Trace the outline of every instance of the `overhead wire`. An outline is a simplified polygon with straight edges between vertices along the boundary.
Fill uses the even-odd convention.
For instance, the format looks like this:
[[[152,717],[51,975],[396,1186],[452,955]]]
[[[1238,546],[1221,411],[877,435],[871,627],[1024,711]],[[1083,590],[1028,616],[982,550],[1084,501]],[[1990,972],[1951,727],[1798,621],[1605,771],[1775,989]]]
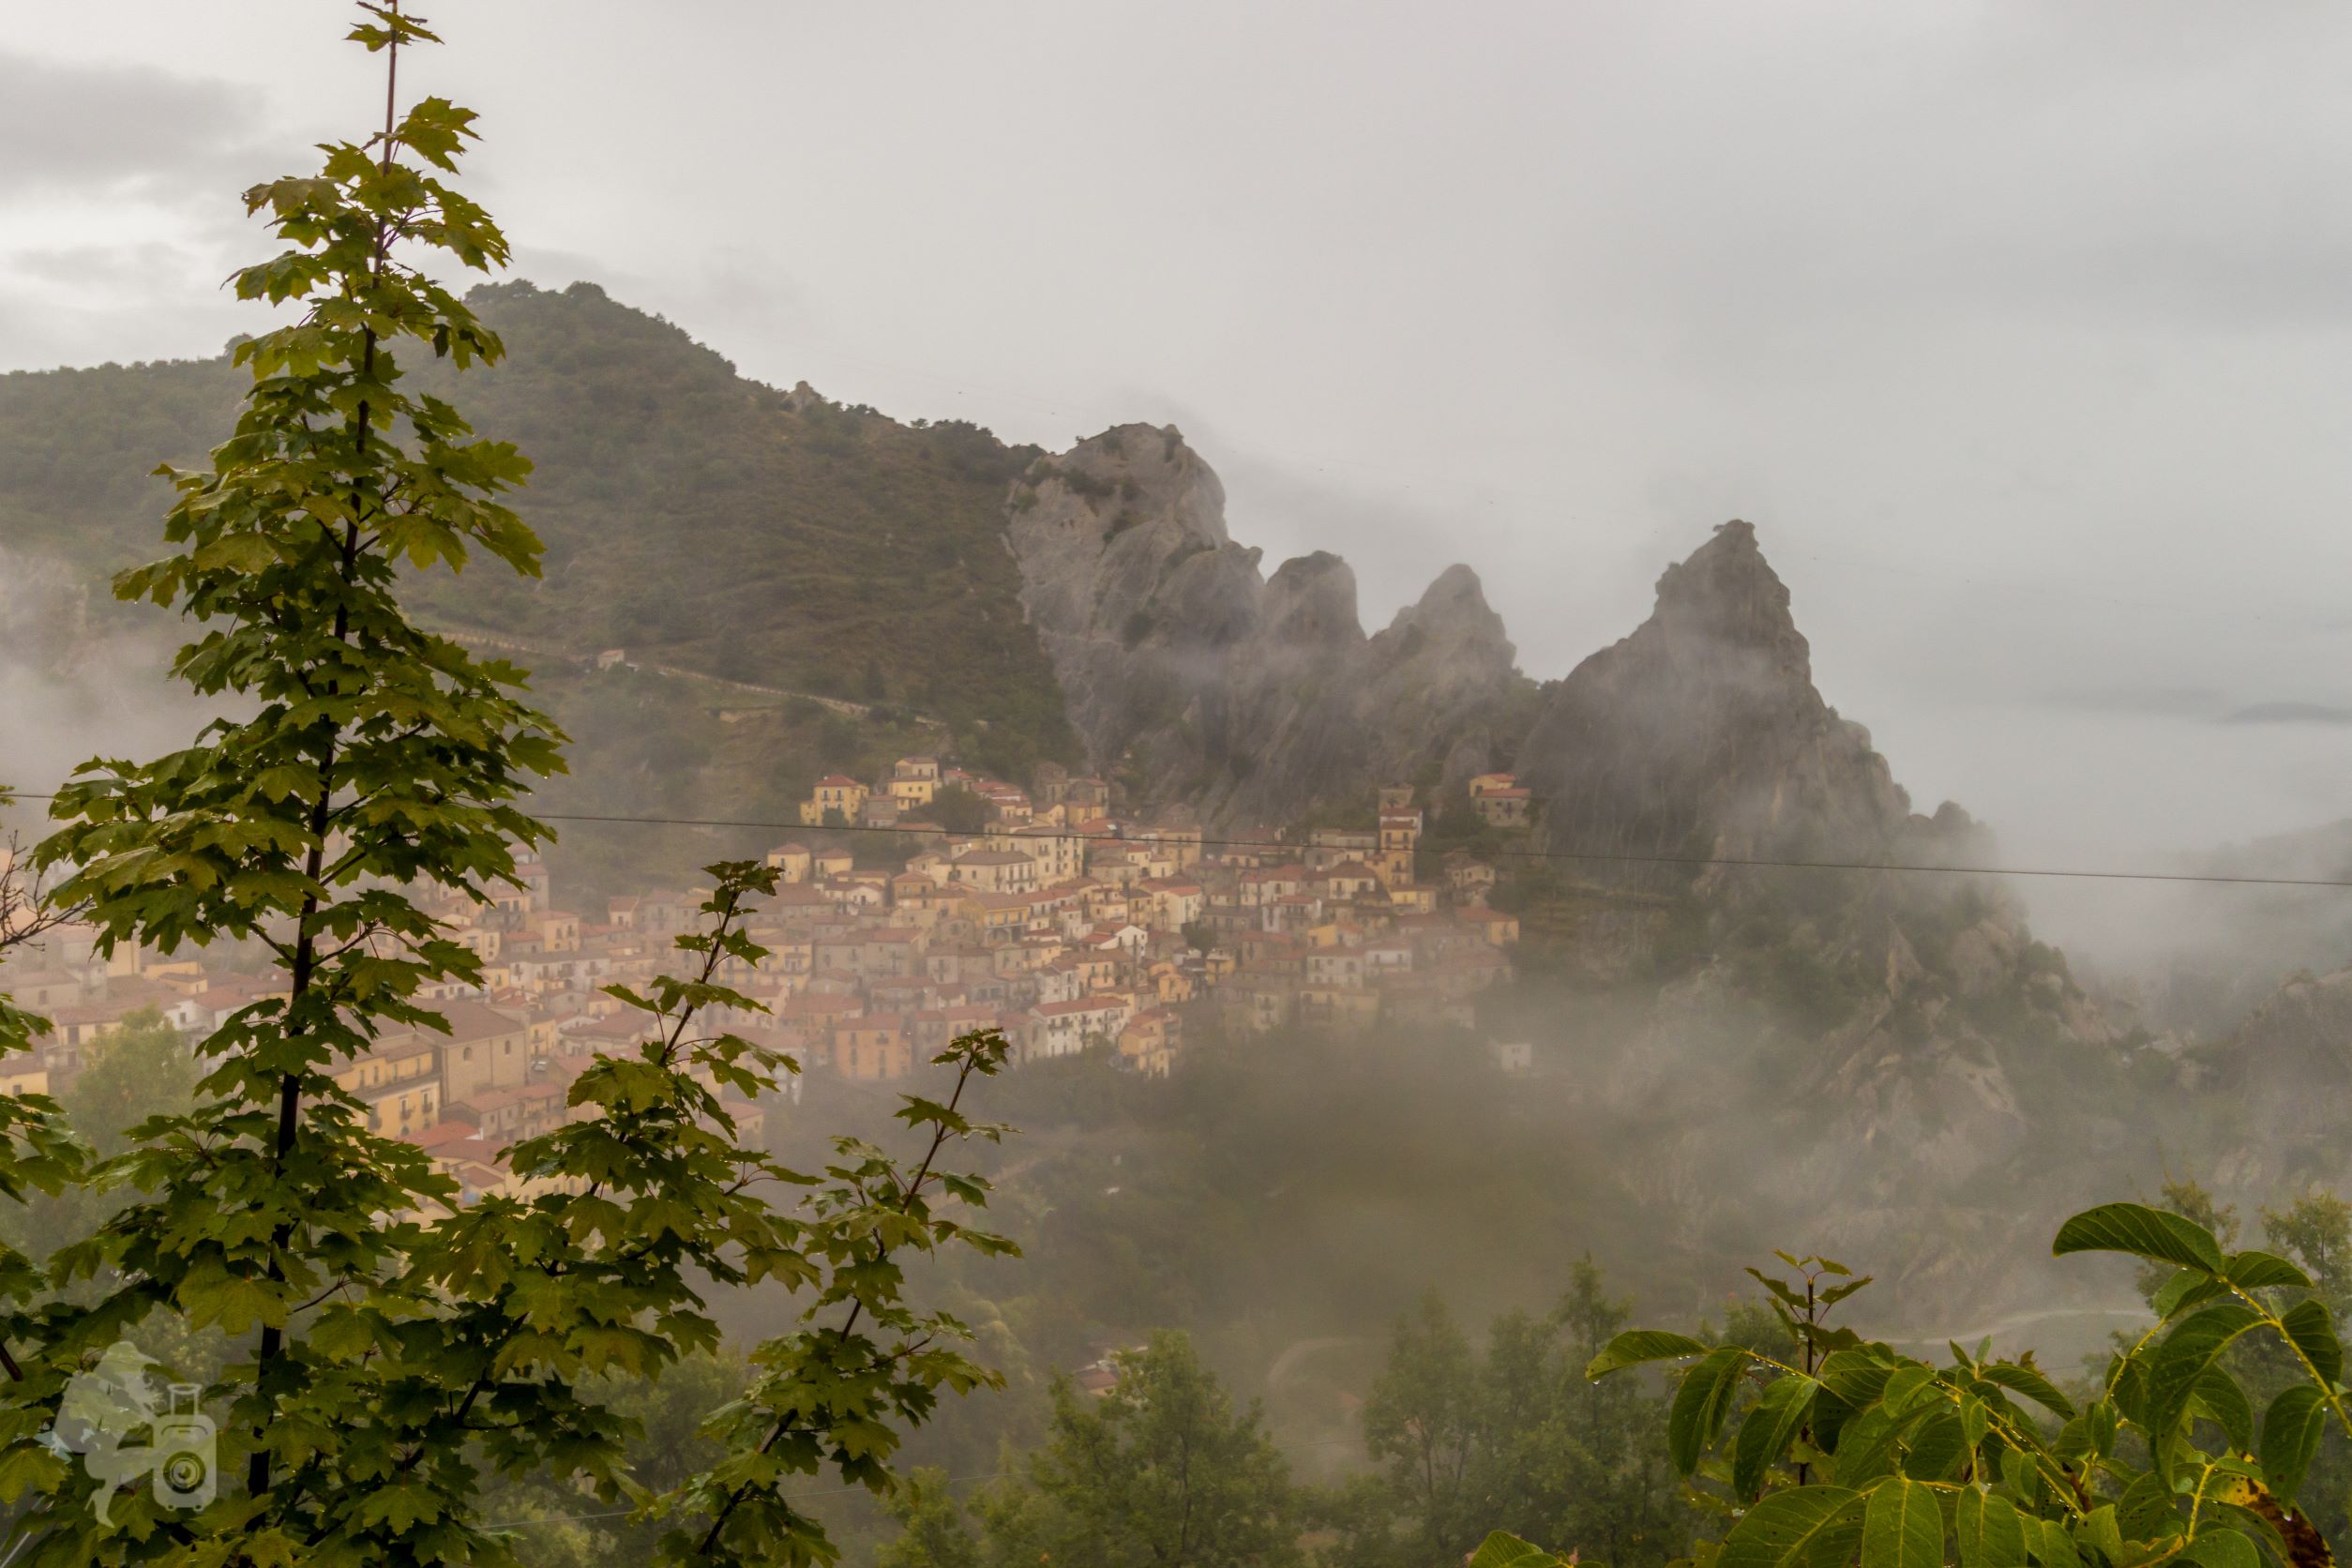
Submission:
[[[2352,878],[2295,877],[2187,871],[2009,865],[1981,865],[1715,855],[1681,855],[1623,852],[1484,848],[1471,852],[1476,858],[1493,860],[1823,871],[1854,874],[1923,874],[2352,890]],[[701,818],[590,813],[533,812],[536,821],[597,825],[669,826],[705,829],[761,830],[820,834],[900,835],[929,838],[987,837],[992,830],[955,835],[942,828],[903,825],[820,825],[763,819]],[[1110,838],[1113,844],[1140,845],[1172,841],[1217,849],[1302,852],[1317,846],[1293,840],[1192,837],[1187,830],[1145,830],[1143,837]],[[15,792],[15,800],[55,799],[51,792]]]

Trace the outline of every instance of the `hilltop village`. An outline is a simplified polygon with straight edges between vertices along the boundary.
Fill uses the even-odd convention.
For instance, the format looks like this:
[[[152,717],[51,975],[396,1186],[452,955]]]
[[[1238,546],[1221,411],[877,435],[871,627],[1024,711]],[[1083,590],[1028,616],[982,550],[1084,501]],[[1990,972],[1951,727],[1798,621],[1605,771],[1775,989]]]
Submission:
[[[1470,1022],[1475,995],[1509,973],[1518,919],[1488,905],[1494,867],[1463,852],[1431,857],[1414,789],[1381,789],[1372,821],[1357,825],[1207,836],[1197,826],[1120,821],[1105,782],[1045,765],[1030,791],[916,755],[870,783],[839,775],[820,778],[799,813],[808,834],[767,852],[777,883],[746,926],[768,957],[718,974],[765,1010],[729,1010],[711,1021],[795,1058],[805,1070],[871,1081],[903,1078],[961,1033],[1002,1030],[1018,1064],[1099,1049],[1139,1075],[1166,1076],[1195,1030],[1245,1035],[1277,1028]],[[378,1131],[415,1141],[468,1192],[511,1189],[503,1151],[565,1120],[569,1085],[594,1056],[633,1047],[643,1018],[602,991],[677,967],[672,939],[701,923],[704,892],[687,887],[613,897],[596,914],[567,908],[542,860],[523,859],[518,884],[481,904],[450,897],[431,912],[481,959],[481,984],[429,992],[450,1029],[388,1034],[337,1074]],[[88,927],[51,929],[8,963],[6,988],[53,1026],[27,1052],[0,1062],[0,1093],[63,1089],[111,1032],[156,1016],[194,1042],[284,986],[281,972],[123,948],[103,956]],[[1462,797],[1479,821],[1503,829],[1525,822],[1529,794],[1507,774],[1470,779]],[[770,1107],[731,1104],[744,1139],[757,1142]]]

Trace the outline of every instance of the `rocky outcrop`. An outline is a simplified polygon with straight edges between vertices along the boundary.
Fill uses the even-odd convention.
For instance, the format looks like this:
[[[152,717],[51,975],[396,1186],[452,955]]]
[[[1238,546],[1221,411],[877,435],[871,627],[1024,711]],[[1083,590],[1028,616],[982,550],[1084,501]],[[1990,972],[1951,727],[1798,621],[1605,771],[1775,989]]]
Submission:
[[[1518,744],[1506,708],[1527,685],[1515,671],[1515,652],[1500,617],[1487,605],[1475,572],[1458,564],[1442,571],[1416,603],[1400,611],[1388,627],[1369,640],[1364,708],[1380,718],[1370,736],[1376,765],[1383,778],[1410,779],[1435,761],[1440,784],[1450,788],[1495,764],[1499,753]]]
[[[2352,1113],[2352,968],[2322,975],[2297,973],[2259,1005],[2225,1039],[2194,1052],[2187,1065],[2194,1080],[2236,1101],[2240,1114],[2213,1173],[2224,1185],[2257,1192],[2310,1183],[2339,1184],[2352,1168],[2344,1153],[2343,1130]]]
[[[1990,837],[1956,805],[1920,815],[1862,728],[1832,709],[1813,684],[1808,645],[1750,524],[1734,520],[1660,579],[1654,613],[1628,637],[1591,656],[1550,689],[1519,753],[1517,772],[1538,800],[1537,837],[1574,884],[1660,896],[1690,912],[1673,965],[1683,966],[1651,1024],[1653,1050],[1679,1061],[1700,1013],[1726,1032],[1702,1049],[1718,1065],[1727,1040],[1777,1080],[1844,1112],[1821,1155],[1869,1165],[1873,1145],[1900,1149],[1916,1170],[1955,1180],[2001,1156],[2032,1123],[2016,1080],[2030,1054],[2061,1049],[2111,1057],[2118,1033],[2054,951],[2033,941],[2015,900],[1992,878],[1868,868],[1991,864]]]
[[[1123,778],[1138,807],[1186,804],[1215,822],[1288,822],[1322,802],[1365,794],[1372,785],[1483,766],[1500,709],[1525,682],[1514,669],[1515,652],[1470,568],[1454,565],[1376,637],[1362,630],[1353,572],[1340,557],[1317,551],[1261,575],[1259,550],[1236,544],[1226,530],[1222,484],[1173,428],[1122,426],[1033,465],[1013,490],[1007,536],[1024,579],[1023,604],[1055,671],[1092,766]]]
[[[1793,623],[1787,589],[1763,557],[1751,524],[1735,520],[1659,580],[1655,611],[1635,633],[1587,658],[1551,692],[1521,753],[1519,773],[1543,806],[1544,833],[1555,852],[1690,860],[1882,856],[1907,839],[1969,835],[1964,813],[1919,818],[1863,728],[1839,716],[1813,686],[1808,643]],[[1669,868],[1659,881],[1687,881],[1692,873]]]

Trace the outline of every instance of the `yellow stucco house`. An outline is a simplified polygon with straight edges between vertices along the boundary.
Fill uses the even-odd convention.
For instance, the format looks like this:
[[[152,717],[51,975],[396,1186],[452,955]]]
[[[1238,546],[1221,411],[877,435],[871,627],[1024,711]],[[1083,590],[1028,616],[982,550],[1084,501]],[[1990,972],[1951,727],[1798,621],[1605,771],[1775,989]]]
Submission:
[[[810,798],[800,806],[799,812],[803,825],[823,825],[828,812],[838,811],[843,822],[857,822],[869,795],[867,788],[856,780],[841,775],[830,775],[817,780]]]

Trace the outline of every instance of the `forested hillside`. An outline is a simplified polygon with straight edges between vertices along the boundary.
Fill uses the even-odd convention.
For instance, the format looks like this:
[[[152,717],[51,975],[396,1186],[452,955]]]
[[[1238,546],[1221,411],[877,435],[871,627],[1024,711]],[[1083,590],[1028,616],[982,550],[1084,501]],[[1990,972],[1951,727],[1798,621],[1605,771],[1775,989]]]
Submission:
[[[1035,456],[967,423],[902,425],[874,413],[755,384],[676,326],[612,301],[590,283],[553,293],[520,282],[478,288],[472,300],[509,344],[507,362],[468,381],[468,414],[482,433],[515,442],[537,466],[518,507],[548,547],[543,580],[508,580],[484,571],[417,582],[417,603],[428,621],[580,654],[624,646],[632,658],[782,688],[907,707],[945,721],[988,765],[1020,775],[1037,756],[1071,757],[1074,745],[1052,673],[1020,611],[1018,569],[1003,542],[1008,485]],[[151,553],[164,488],[146,474],[159,462],[192,462],[229,428],[245,378],[225,359],[104,367],[0,377],[0,536],[17,550],[59,555],[97,577]],[[447,372],[429,363],[419,379],[443,391]]]

